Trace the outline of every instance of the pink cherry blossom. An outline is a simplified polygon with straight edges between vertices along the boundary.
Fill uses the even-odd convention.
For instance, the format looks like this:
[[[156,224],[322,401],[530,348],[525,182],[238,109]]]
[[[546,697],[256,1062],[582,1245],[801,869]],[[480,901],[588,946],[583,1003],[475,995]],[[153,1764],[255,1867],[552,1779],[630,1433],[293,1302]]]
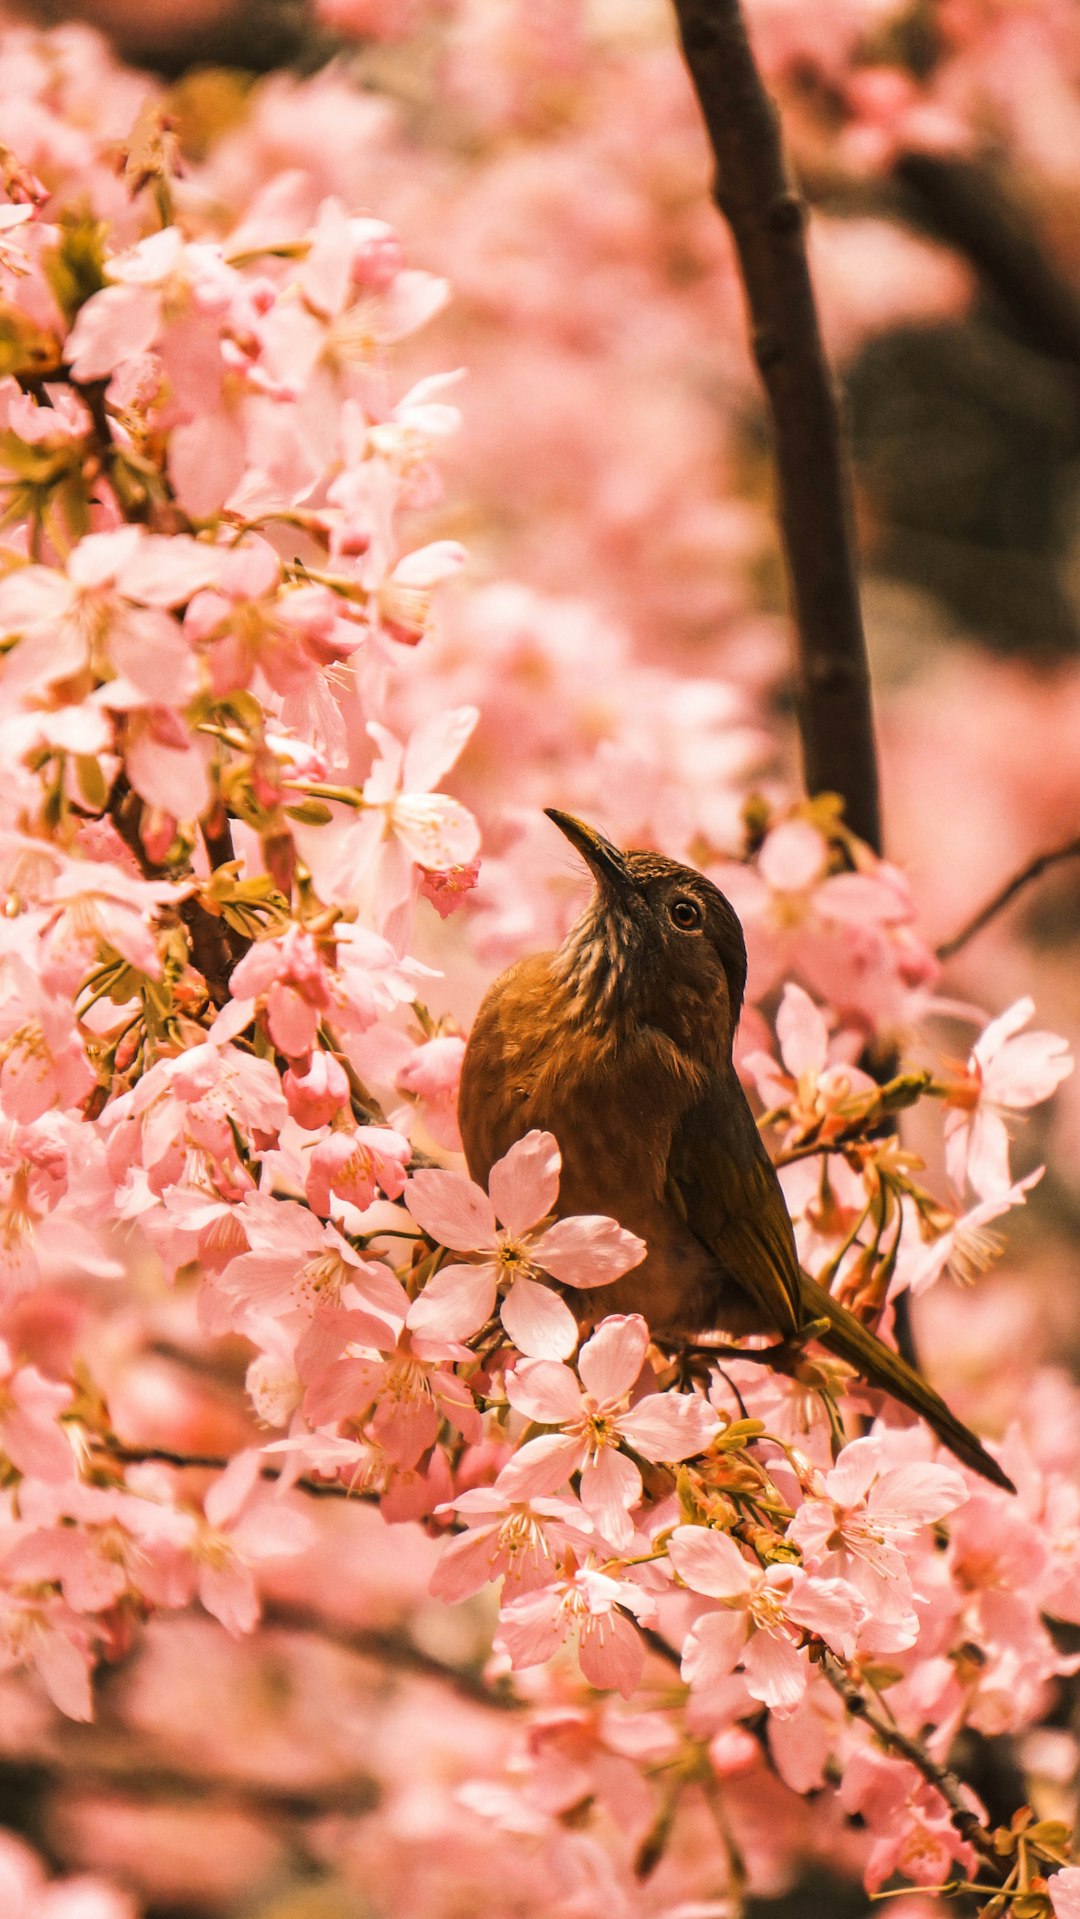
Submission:
[[[363,788],[365,815],[345,841],[331,883],[341,896],[368,900],[379,926],[411,892],[413,865],[438,872],[469,864],[478,853],[480,833],[474,818],[460,802],[432,788],[454,764],[472,732],[478,716],[474,708],[465,707],[443,716],[416,731],[404,746],[380,722],[369,722],[368,730],[379,749],[379,757]]]
[[[841,1580],[812,1578],[788,1563],[763,1568],[750,1562],[727,1534],[704,1527],[680,1525],[672,1532],[667,1548],[675,1571],[691,1590],[722,1602],[722,1609],[702,1612],[683,1644],[682,1674],[692,1687],[712,1688],[740,1664],[750,1694],[779,1714],[797,1707],[805,1692],[810,1670],[806,1654],[797,1647],[801,1627],[821,1634],[840,1654],[849,1656],[862,1609],[854,1591]]]
[[[429,1588],[435,1596],[454,1601],[464,1600],[498,1577],[504,1579],[503,1595],[520,1594],[550,1584],[563,1557],[570,1550],[583,1557],[589,1549],[592,1523],[582,1506],[573,1498],[520,1498],[503,1488],[500,1477],[493,1486],[466,1490],[449,1504],[464,1522],[465,1531],[445,1543]]]
[[[318,1048],[312,1054],[305,1068],[299,1071],[296,1064],[290,1066],[282,1077],[281,1085],[291,1117],[303,1128],[313,1131],[329,1124],[349,1101],[350,1094],[348,1077],[342,1064],[333,1054]]]
[[[204,1502],[205,1521],[195,1544],[198,1596],[202,1605],[235,1636],[252,1631],[258,1619],[260,1607],[254,1572],[264,1562],[301,1553],[313,1538],[312,1520],[270,1492],[259,1490],[260,1453],[253,1449],[237,1454],[206,1494]]]
[[[256,941],[233,969],[230,979],[230,993],[239,1001],[254,999],[265,1012],[267,1027],[276,1048],[288,1058],[305,1058],[314,1047],[319,1017],[331,1005],[331,991],[326,962],[310,934],[291,924],[283,934]]]
[[[57,1424],[58,1416],[72,1405],[73,1393],[66,1384],[46,1379],[34,1365],[16,1366],[6,1343],[0,1339],[0,1450],[19,1472],[50,1483],[72,1478],[75,1460],[65,1430]]]
[[[333,1195],[363,1211],[372,1203],[378,1189],[390,1199],[399,1198],[405,1187],[413,1147],[405,1136],[391,1128],[362,1126],[337,1131],[316,1143],[309,1160],[305,1191],[309,1204],[324,1217],[331,1212]]]
[[[618,1579],[587,1566],[565,1574],[552,1583],[510,1599],[502,1606],[496,1643],[505,1649],[515,1670],[539,1664],[551,1658],[571,1634],[576,1635],[579,1664],[587,1681],[598,1688],[618,1690],[627,1699],[637,1689],[646,1650],[632,1618],[649,1623],[655,1614],[655,1600],[628,1579]]]
[[[708,1402],[696,1394],[650,1393],[630,1404],[630,1395],[643,1369],[650,1331],[641,1315],[607,1317],[581,1349],[576,1366],[582,1384],[569,1367],[547,1359],[524,1359],[506,1378],[509,1402],[534,1422],[560,1425],[562,1432],[527,1441],[504,1470],[501,1482],[520,1496],[551,1495],[579,1472],[581,1502],[601,1533],[618,1551],[629,1548],[634,1530],[628,1515],[643,1496],[640,1471],[619,1447],[623,1444],[649,1461],[677,1462],[706,1450],[720,1424]]]
[[[845,1809],[863,1817],[874,1839],[865,1877],[866,1890],[873,1893],[897,1870],[917,1884],[935,1886],[945,1882],[956,1863],[969,1875],[975,1862],[972,1848],[961,1839],[940,1796],[922,1779],[910,1763],[862,1746],[849,1757],[839,1790]]]
[[[844,1123],[844,1106],[855,1095],[874,1092],[874,1081],[852,1064],[830,1060],[828,1028],[822,1014],[804,990],[792,981],[785,985],[775,1024],[784,1069],[781,1073],[770,1056],[753,1051],[743,1056],[742,1069],[754,1079],[759,1096],[767,1108],[780,1107],[790,1109],[792,1139],[809,1132],[826,1139]]]
[[[248,1193],[239,1219],[249,1247],[225,1265],[217,1284],[235,1312],[253,1311],[273,1317],[286,1313],[301,1313],[310,1316],[322,1302],[337,1303],[348,1285],[372,1271],[333,1224],[320,1222],[304,1205]]]
[[[1047,1032],[1020,1033],[1035,1012],[1032,998],[1023,997],[988,1025],[971,1051],[964,1079],[953,1086],[947,1096],[950,1109],[946,1119],[946,1147],[948,1171],[958,1192],[968,1182],[981,1200],[995,1199],[1010,1190],[1008,1118],[1048,1099],[1056,1087],[1074,1070],[1066,1040]]]
[[[925,1463],[892,1464],[880,1441],[871,1437],[851,1442],[796,1512],[787,1532],[801,1550],[806,1568],[823,1579],[844,1581],[862,1597],[875,1634],[875,1651],[896,1650],[913,1642],[919,1628],[913,1609],[912,1580],[904,1549],[924,1528],[964,1504],[969,1492],[959,1472],[950,1466]],[[889,1628],[887,1637],[879,1631],[883,1624]]]
[[[1004,1246],[1004,1235],[991,1229],[991,1223],[1008,1214],[1014,1206],[1025,1204],[1027,1193],[1040,1181],[1044,1168],[1039,1169],[990,1198],[979,1201],[927,1246],[903,1248],[890,1293],[892,1297],[906,1286],[914,1296],[924,1292],[943,1274],[947,1273],[961,1284],[970,1284],[994,1262]]]
[[[409,1312],[410,1327],[434,1338],[469,1339],[491,1319],[500,1287],[506,1289],[501,1311],[502,1325],[519,1350],[534,1358],[561,1359],[575,1350],[578,1328],[567,1306],[536,1276],[541,1273],[578,1288],[608,1284],[645,1258],[645,1243],[603,1216],[585,1216],[547,1224],[557,1199],[561,1159],[554,1136],[534,1129],[490,1169],[489,1195],[462,1174],[427,1170],[415,1174],[405,1189],[405,1204],[423,1232],[452,1251],[481,1254],[472,1264],[454,1263],[435,1272]]]

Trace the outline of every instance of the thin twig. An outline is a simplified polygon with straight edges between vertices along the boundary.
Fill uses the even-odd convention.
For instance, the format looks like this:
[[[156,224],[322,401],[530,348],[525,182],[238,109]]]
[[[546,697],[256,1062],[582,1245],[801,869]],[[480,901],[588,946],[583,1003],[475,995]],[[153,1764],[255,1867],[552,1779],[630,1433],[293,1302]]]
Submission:
[[[827,1653],[821,1665],[825,1678],[843,1702],[850,1715],[863,1720],[884,1746],[913,1765],[923,1778],[937,1791],[948,1806],[951,1822],[962,1838],[993,1868],[999,1881],[1004,1875],[1002,1857],[997,1851],[990,1833],[967,1803],[962,1782],[957,1775],[931,1758],[921,1745],[876,1711],[837,1661]]]
[[[1000,887],[968,921],[952,936],[937,946],[936,955],[939,960],[945,961],[951,958],[985,927],[1019,892],[1053,866],[1074,857],[1080,856],[1080,834],[1058,847],[1037,855]]]
[[[877,761],[850,507],[850,477],[837,400],[821,338],[805,246],[805,206],[785,165],[777,116],[758,72],[737,0],[674,0],[682,44],[717,164],[715,199],[733,234],[749,310],[753,352],[768,396],[774,428],[780,526],[797,632],[796,696],[806,784],[810,794],[830,790],[844,797],[847,824],[878,851],[881,845]]]
[[[224,1456],[210,1454],[184,1453],[164,1447],[126,1444],[115,1439],[95,1436],[91,1439],[92,1455],[95,1459],[108,1459],[121,1464],[160,1463],[178,1470],[199,1470],[223,1472],[231,1462]],[[377,1503],[380,1496],[375,1490],[364,1488],[352,1488],[339,1480],[318,1480],[300,1475],[290,1484],[312,1498],[340,1498],[367,1503]],[[282,1476],[284,1470],[265,1464],[261,1469],[261,1478],[275,1484]]]
[[[390,1630],[356,1626],[329,1618],[314,1609],[271,1600],[264,1609],[264,1625],[305,1633],[412,1676],[431,1679],[447,1686],[469,1702],[500,1711],[517,1710],[522,1704],[504,1679],[488,1682],[476,1667],[454,1665],[431,1654],[406,1635]]]

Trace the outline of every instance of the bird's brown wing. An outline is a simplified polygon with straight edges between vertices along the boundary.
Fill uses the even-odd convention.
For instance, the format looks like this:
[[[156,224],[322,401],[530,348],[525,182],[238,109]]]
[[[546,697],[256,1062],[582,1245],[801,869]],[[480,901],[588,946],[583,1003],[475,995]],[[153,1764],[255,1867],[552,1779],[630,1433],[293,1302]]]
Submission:
[[[760,1319],[760,1330],[794,1336],[803,1324],[799,1267],[792,1226],[780,1186],[733,1068],[715,1081],[707,1094],[683,1118],[674,1133],[667,1171],[667,1197],[694,1235],[714,1254],[722,1271],[722,1285],[739,1288]]]

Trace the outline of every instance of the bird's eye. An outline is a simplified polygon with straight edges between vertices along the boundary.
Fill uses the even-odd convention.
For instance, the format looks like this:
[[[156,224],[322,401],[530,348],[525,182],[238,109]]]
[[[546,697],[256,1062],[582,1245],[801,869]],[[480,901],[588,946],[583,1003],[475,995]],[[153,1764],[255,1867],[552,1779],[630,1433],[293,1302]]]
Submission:
[[[703,919],[702,909],[697,901],[685,896],[681,896],[674,899],[669,906],[669,914],[674,924],[682,930],[694,930],[701,926]]]

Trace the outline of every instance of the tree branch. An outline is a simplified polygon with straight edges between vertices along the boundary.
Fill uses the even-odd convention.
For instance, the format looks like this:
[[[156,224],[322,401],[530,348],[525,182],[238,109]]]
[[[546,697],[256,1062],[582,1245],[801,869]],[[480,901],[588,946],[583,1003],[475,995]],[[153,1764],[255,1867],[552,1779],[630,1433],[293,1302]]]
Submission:
[[[111,1437],[103,1438],[95,1435],[91,1440],[92,1457],[98,1460],[108,1459],[121,1464],[160,1463],[178,1470],[198,1470],[223,1472],[231,1462],[227,1456],[185,1453],[158,1446],[127,1444]],[[340,1480],[319,1480],[301,1476],[292,1482],[296,1489],[314,1498],[340,1498],[367,1503],[378,1503],[378,1492],[364,1488],[351,1488]],[[273,1483],[280,1479],[284,1469],[276,1469],[271,1465],[263,1465],[260,1477]]]
[[[931,1758],[921,1745],[876,1711],[834,1657],[827,1652],[822,1663],[823,1674],[850,1714],[868,1725],[882,1745],[911,1764],[940,1795],[948,1806],[951,1822],[960,1835],[994,1871],[999,1882],[1005,1877],[1006,1868],[990,1833],[967,1803],[962,1782],[957,1775]]]
[[[785,165],[777,116],[758,73],[737,0],[674,0],[683,50],[699,100],[717,166],[715,200],[733,234],[748,306],[752,346],[769,401],[773,421],[781,533],[797,634],[796,698],[807,791],[833,791],[843,796],[848,825],[878,851],[881,846],[877,762],[850,508],[850,478],[837,401],[820,334],[805,245],[805,207]]]
[[[376,1660],[380,1665],[421,1678],[431,1679],[448,1686],[468,1702],[501,1711],[520,1710],[522,1705],[505,1679],[488,1682],[476,1667],[453,1665],[426,1651],[403,1632],[369,1627],[359,1627],[333,1620],[311,1608],[273,1600],[264,1606],[263,1623],[268,1627],[309,1634],[367,1658]]]
[[[900,155],[893,174],[910,193],[923,226],[967,256],[1029,345],[1050,357],[1080,365],[1080,292],[1061,274],[1044,249],[1029,212],[1013,200],[990,169],[967,160],[915,151]]]
[[[936,947],[936,957],[945,962],[960,950],[1030,883],[1056,864],[1080,855],[1080,834],[1057,848],[1038,854],[999,888],[961,927],[957,932]]]

